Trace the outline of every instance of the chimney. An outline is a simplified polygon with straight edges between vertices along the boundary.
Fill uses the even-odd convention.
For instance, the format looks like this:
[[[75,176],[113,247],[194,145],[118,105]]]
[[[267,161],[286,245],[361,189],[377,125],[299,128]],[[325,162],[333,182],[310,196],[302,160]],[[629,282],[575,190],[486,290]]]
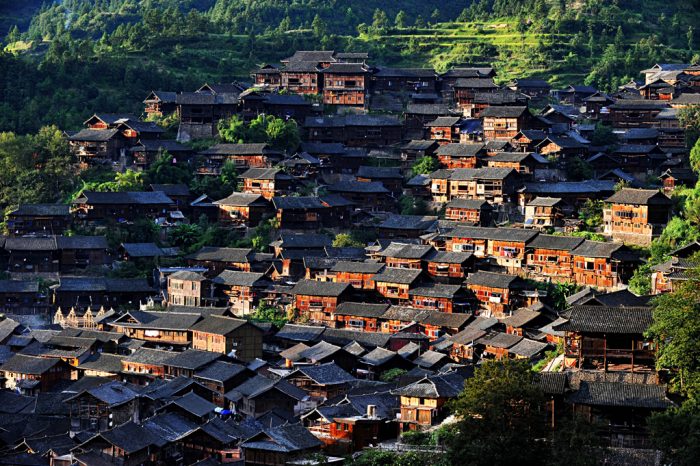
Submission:
[[[367,417],[370,418],[375,418],[376,416],[376,405],[367,405]]]

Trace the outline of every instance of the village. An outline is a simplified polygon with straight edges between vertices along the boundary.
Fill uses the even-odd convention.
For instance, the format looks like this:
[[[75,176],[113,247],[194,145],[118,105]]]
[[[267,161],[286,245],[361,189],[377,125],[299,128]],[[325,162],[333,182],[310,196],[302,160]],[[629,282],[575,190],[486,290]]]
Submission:
[[[610,94],[582,84],[553,90],[544,79],[518,79],[502,84],[490,65],[446,70],[379,67],[366,52],[298,51],[283,61],[251,70],[250,82],[206,83],[193,90],[154,90],[143,99],[143,115],[116,114],[88,108],[83,129],[64,133],[80,171],[108,167],[118,172],[147,170],[163,158],[201,179],[213,179],[235,166],[237,189],[225,198],[195,194],[186,183],[151,184],[144,191],[84,191],[67,204],[21,204],[6,215],[7,236],[0,236],[0,376],[0,464],[68,466],[341,464],[366,449],[411,449],[401,438],[407,432],[430,432],[453,420],[449,406],[484,361],[511,359],[530,363],[546,399],[547,424],[553,429],[575,412],[605,427],[596,434],[607,447],[639,455],[632,464],[655,464],[646,419],[678,404],[668,392],[668,374],[656,366],[657,342],[646,335],[653,319],[651,300],[686,281],[700,244],[690,240],[672,252],[668,261],[652,267],[648,295],[631,292],[629,283],[646,260],[645,252],[676,214],[673,191],[696,185],[680,113],[700,104],[700,64],[651,64],[634,80]],[[265,228],[264,244],[251,247],[204,246],[187,254],[169,242],[168,230],[203,220],[249,239]],[[297,127],[300,143],[284,148],[269,143],[225,141],[219,134],[233,117],[244,125],[264,115]],[[107,231],[147,219],[161,229],[163,241],[109,243]],[[176,136],[168,139],[159,120],[177,116]],[[145,271],[138,277],[117,277],[112,271],[129,266]]]

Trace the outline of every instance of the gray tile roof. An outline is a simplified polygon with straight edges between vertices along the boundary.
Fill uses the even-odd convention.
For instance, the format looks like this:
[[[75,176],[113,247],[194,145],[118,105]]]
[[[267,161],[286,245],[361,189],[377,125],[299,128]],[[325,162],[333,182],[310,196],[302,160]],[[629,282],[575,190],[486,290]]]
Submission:
[[[199,369],[209,364],[222,357],[223,354],[192,349],[188,349],[180,353],[177,353],[165,361],[163,365],[181,368],[195,370]]]
[[[651,307],[618,307],[596,306],[583,306],[575,305],[570,308],[568,320],[554,327],[554,330],[559,330],[588,333],[629,334],[644,334],[653,322],[653,313]]]
[[[207,317],[191,326],[190,329],[194,331],[219,335],[227,335],[245,325],[249,322],[245,320],[213,315],[208,317]]]
[[[230,286],[244,286],[248,287],[257,286],[265,286],[268,281],[264,273],[248,272],[229,270],[225,270],[212,280],[213,283]]]
[[[389,307],[389,304],[364,303],[347,302],[343,302],[337,306],[335,313],[337,315],[347,315],[352,316],[373,318],[380,317],[386,312]]]
[[[215,261],[239,263],[246,263],[250,262],[250,257],[253,252],[253,250],[249,248],[231,248],[206,246],[195,252],[185,257],[188,259],[202,261]]]
[[[291,291],[290,293],[294,295],[324,296],[329,297],[338,297],[349,289],[351,285],[347,283],[323,282],[303,279],[298,282]]]
[[[607,199],[606,202],[620,204],[649,205],[672,205],[672,200],[658,190],[644,189],[623,188]]]
[[[528,245],[528,247],[538,249],[543,249],[558,250],[571,251],[583,243],[584,239],[577,237],[560,236],[540,234],[532,240]]]
[[[381,272],[373,276],[372,279],[377,282],[405,284],[413,284],[420,276],[423,270],[417,269],[407,269],[387,267]]]
[[[357,379],[348,373],[339,366],[333,362],[323,364],[311,366],[305,366],[297,368],[297,370],[290,374],[289,377],[293,377],[295,373],[301,373],[315,382],[320,385],[335,385],[349,383]]]
[[[427,231],[433,229],[437,223],[437,217],[433,216],[403,215],[391,215],[385,220],[379,224],[378,228],[383,229],[391,229],[412,230]]]
[[[666,397],[666,385],[638,384],[607,382],[581,382],[579,390],[569,395],[569,402],[577,404],[606,407],[624,407],[658,409],[665,409],[670,407],[674,404]]]
[[[410,244],[398,242],[391,242],[389,245],[378,253],[379,256],[390,258],[409,259],[421,259],[425,257],[429,254],[434,251],[433,247],[429,245]]]
[[[66,204],[20,204],[18,208],[8,213],[8,215],[17,216],[51,216],[66,217],[70,215],[70,206]]]
[[[466,283],[469,285],[473,285],[484,286],[494,288],[507,289],[518,285],[521,281],[520,276],[482,271],[469,274]]]

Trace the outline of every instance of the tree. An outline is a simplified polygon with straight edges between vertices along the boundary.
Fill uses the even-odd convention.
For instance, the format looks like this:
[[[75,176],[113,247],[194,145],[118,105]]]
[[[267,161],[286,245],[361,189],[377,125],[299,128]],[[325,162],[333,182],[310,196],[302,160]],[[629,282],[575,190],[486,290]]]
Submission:
[[[351,234],[345,233],[340,233],[335,236],[332,245],[337,248],[348,247],[362,247],[366,246],[362,242],[355,239]]]
[[[317,13],[312,22],[311,26],[313,33],[314,37],[318,39],[322,38],[326,35],[327,27],[325,23]]]
[[[700,267],[695,267],[686,271],[687,280],[679,281],[672,292],[663,294],[656,297],[653,302],[653,322],[646,335],[658,343],[657,362],[657,368],[669,370],[672,376],[672,387],[681,394],[688,395],[695,397],[700,393]],[[697,255],[690,259],[697,263],[700,259]]]
[[[453,464],[494,466],[520,464],[546,464],[547,450],[545,443],[539,440],[545,436],[545,421],[541,408],[544,404],[544,395],[534,382],[535,373],[531,370],[527,362],[506,359],[501,361],[490,361],[475,370],[474,377],[466,380],[464,390],[451,404],[451,409],[460,421],[456,424],[455,434],[449,444],[449,457]]]
[[[19,41],[21,38],[19,29],[17,25],[13,25],[13,26],[9,31],[5,39],[5,43],[9,45]]]
[[[402,10],[400,10],[397,14],[395,18],[395,27],[398,29],[402,29],[406,27],[406,13]]]
[[[579,210],[579,219],[583,220],[585,228],[590,231],[593,230],[602,224],[603,218],[603,202],[598,200],[587,199]]]
[[[439,165],[436,159],[432,157],[428,156],[424,156],[416,160],[412,167],[412,172],[414,176],[421,174],[430,174],[438,169]]]
[[[255,311],[255,312],[249,315],[250,320],[260,322],[268,322],[278,329],[284,326],[288,321],[287,317],[284,312],[277,308],[266,304],[260,304]]]
[[[629,289],[634,293],[641,296],[649,295],[651,292],[651,265],[647,263],[638,267],[635,271],[629,282]]]
[[[590,138],[591,144],[595,146],[607,146],[616,144],[618,141],[617,137],[610,126],[598,123],[595,128],[593,133]]]
[[[233,143],[242,143],[246,141],[247,137],[247,129],[245,123],[241,117],[237,115],[234,115],[228,119],[223,119],[218,122],[218,132],[221,139],[226,142]]]
[[[696,173],[700,174],[700,138],[695,143],[693,147],[690,152],[690,162],[691,166]]]
[[[146,177],[149,183],[156,184],[188,184],[191,178],[191,174],[189,170],[177,164],[173,156],[166,151],[158,157],[145,172]]]
[[[649,426],[652,440],[656,447],[664,453],[665,464],[672,464],[676,466],[692,466],[696,465],[700,456],[700,410],[697,405],[697,400],[690,400],[685,402],[683,406],[652,415],[649,421]]]
[[[566,162],[566,174],[568,180],[573,181],[587,180],[593,178],[593,170],[591,166],[586,162],[579,157],[575,156],[570,158]]]
[[[385,12],[379,9],[375,9],[373,16],[372,28],[375,33],[379,33],[384,32],[388,28],[389,22],[388,18]]]

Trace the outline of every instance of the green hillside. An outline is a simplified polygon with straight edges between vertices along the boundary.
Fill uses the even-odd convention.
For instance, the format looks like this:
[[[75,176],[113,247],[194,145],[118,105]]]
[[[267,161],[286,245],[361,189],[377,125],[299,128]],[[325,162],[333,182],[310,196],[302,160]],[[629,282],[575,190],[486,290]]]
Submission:
[[[65,0],[61,5],[42,6],[22,32],[6,38],[6,53],[0,56],[0,130],[30,132],[49,122],[68,129],[76,128],[91,111],[140,111],[140,101],[150,89],[191,90],[205,81],[249,80],[249,72],[261,63],[276,63],[296,50],[323,49],[369,51],[373,65],[402,66],[431,66],[441,71],[457,65],[493,63],[502,82],[514,77],[543,77],[555,86],[582,81],[608,91],[633,78],[639,79],[638,71],[656,62],[698,62],[700,0],[613,0],[478,0],[474,2],[459,2],[434,12],[437,1],[319,0],[188,0]],[[387,12],[376,9],[386,5]]]

